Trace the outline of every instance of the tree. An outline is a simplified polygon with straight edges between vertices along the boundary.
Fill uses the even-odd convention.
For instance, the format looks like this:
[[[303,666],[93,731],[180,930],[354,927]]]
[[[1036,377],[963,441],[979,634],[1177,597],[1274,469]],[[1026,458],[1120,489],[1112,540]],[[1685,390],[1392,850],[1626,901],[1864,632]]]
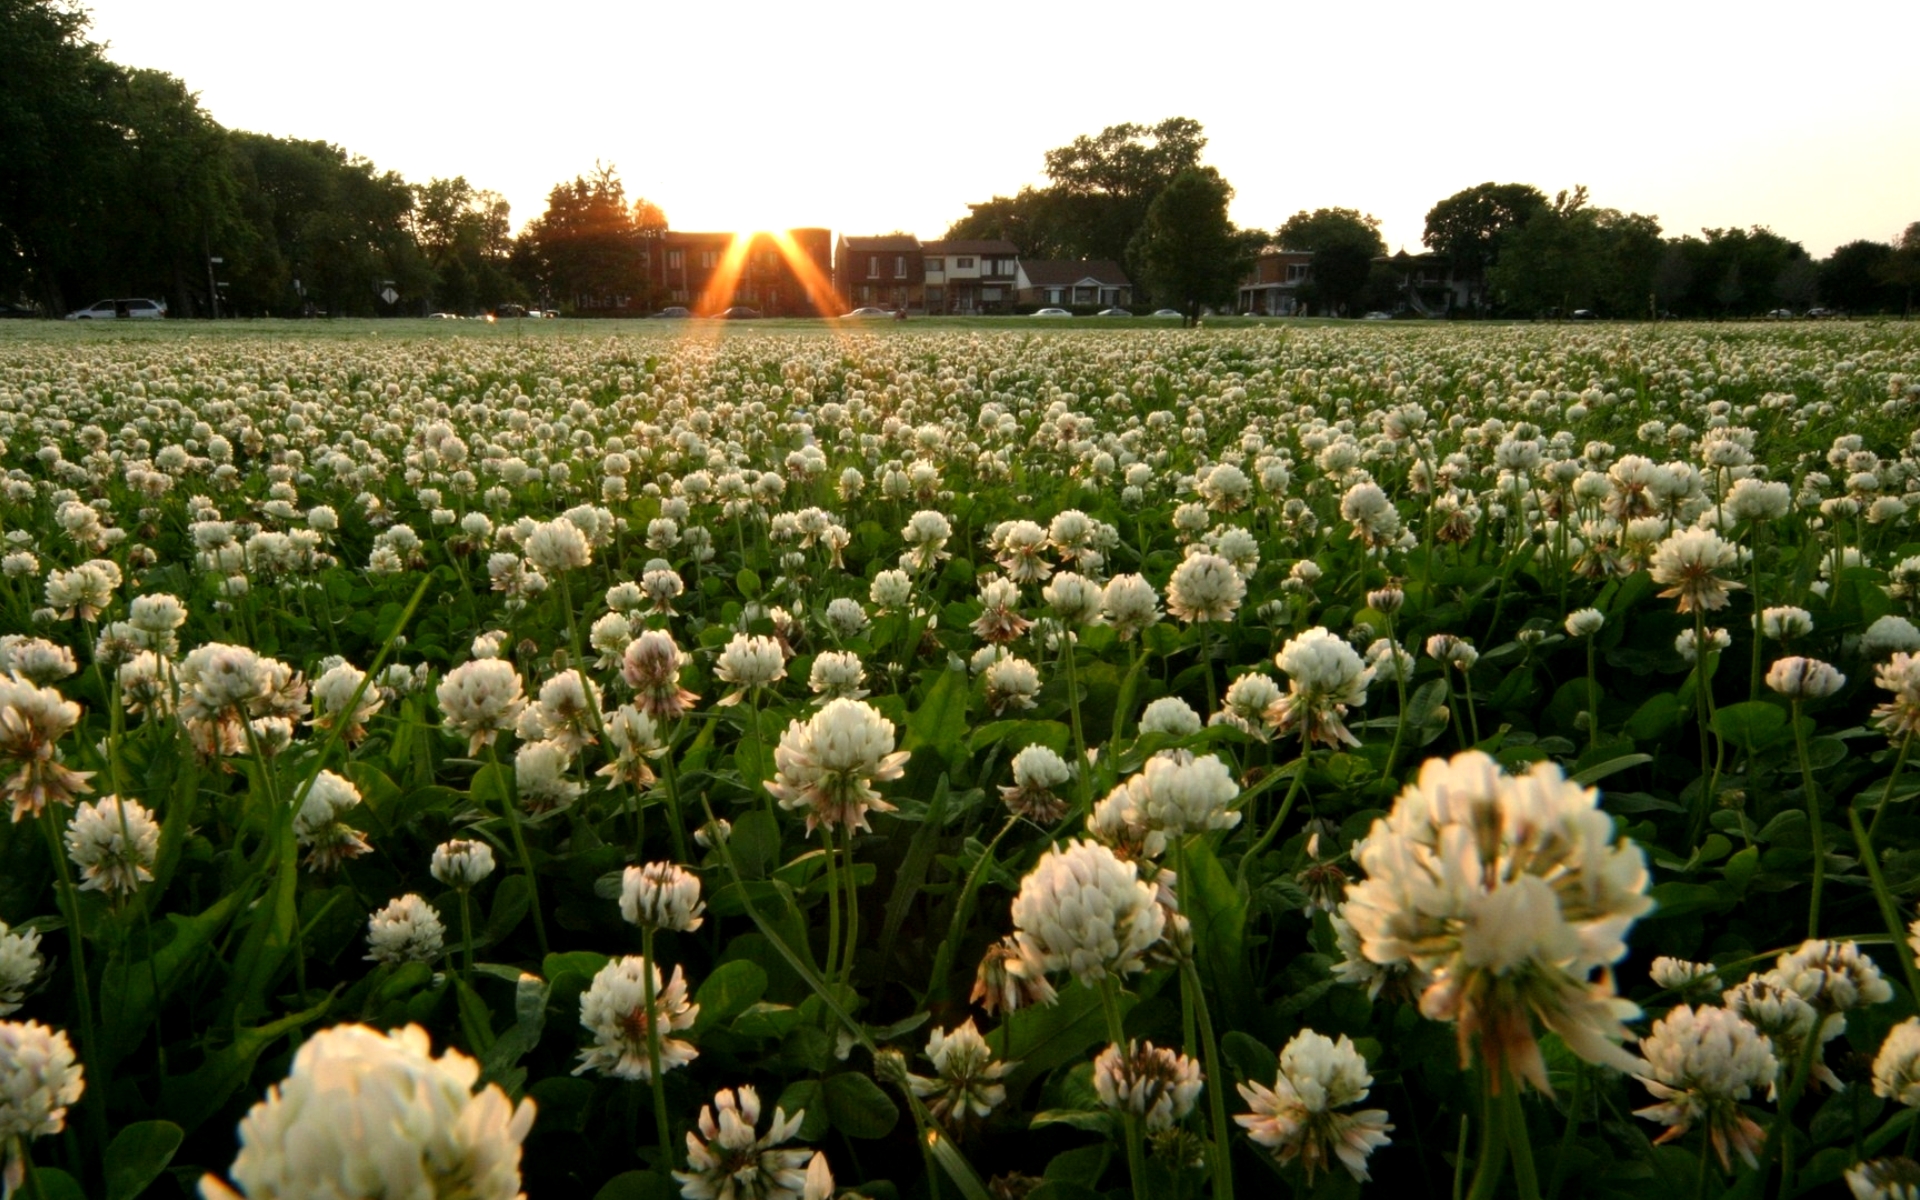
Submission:
[[[1900,306],[1899,292],[1888,284],[1886,272],[1896,253],[1892,245],[1863,239],[1840,246],[1820,264],[1818,288],[1822,300],[1829,306],[1852,312],[1884,312]]]
[[[1174,178],[1152,201],[1141,227],[1129,247],[1144,282],[1159,302],[1180,307],[1187,325],[1197,324],[1201,305],[1231,303],[1265,236],[1257,230],[1237,230],[1226,212],[1234,189],[1211,167],[1189,167]]]
[[[1313,252],[1309,283],[1301,290],[1308,304],[1328,314],[1337,314],[1358,306],[1367,288],[1373,259],[1385,254],[1386,246],[1379,232],[1380,219],[1348,208],[1325,208],[1295,213],[1276,231],[1275,239],[1283,249]]]
[[[84,10],[42,0],[0,0],[0,123],[0,299],[29,292],[52,311],[64,311],[68,286],[83,286],[76,265],[93,262],[100,249],[89,240],[112,201],[108,191],[122,137],[109,120],[110,92],[121,74],[85,36],[88,20]]]
[[[1548,204],[1546,196],[1533,186],[1519,183],[1497,184],[1489,182],[1464,189],[1440,201],[1428,213],[1422,242],[1429,250],[1446,256],[1455,276],[1468,280],[1478,303],[1485,272],[1498,261],[1504,236],[1522,227]]]
[[[1908,225],[1894,245],[1893,254],[1883,269],[1883,279],[1901,294],[1903,316],[1912,316],[1915,289],[1920,287],[1920,221]]]
[[[414,185],[413,229],[418,243],[438,277],[435,294],[439,307],[457,311],[480,307],[492,307],[518,294],[508,269],[510,204],[496,192],[474,189],[462,175],[451,179],[433,179],[423,185]]]
[[[1045,153],[1045,171],[1050,183],[1042,189],[1025,188],[1015,197],[996,196],[986,202],[969,205],[970,215],[951,226],[948,237],[1002,237],[1031,257],[1109,259],[1139,270],[1129,259],[1130,249],[1155,197],[1180,173],[1197,165],[1206,141],[1199,122],[1176,116],[1150,126],[1124,122]]]
[[[658,207],[641,200],[629,205],[615,165],[595,163],[594,174],[556,185],[550,192],[546,211],[521,234],[528,251],[519,257],[524,269],[531,269],[535,282],[577,309],[622,310],[652,307],[645,241],[665,229],[665,216]]]

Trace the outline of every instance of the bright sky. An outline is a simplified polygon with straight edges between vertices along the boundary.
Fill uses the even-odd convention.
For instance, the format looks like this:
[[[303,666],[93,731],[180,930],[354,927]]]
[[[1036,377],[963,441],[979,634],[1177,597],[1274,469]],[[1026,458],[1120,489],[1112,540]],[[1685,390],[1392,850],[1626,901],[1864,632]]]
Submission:
[[[1205,156],[1236,187],[1235,221],[1271,229],[1297,210],[1342,205],[1380,216],[1389,248],[1418,251],[1426,210],[1449,193],[1486,180],[1531,183],[1549,193],[1584,182],[1595,204],[1657,215],[1668,234],[1765,223],[1820,257],[1853,238],[1891,239],[1920,215],[1920,89],[1913,87],[1912,47],[1920,44],[1920,4],[1910,0],[1632,0],[1549,4],[1534,0],[1378,0],[1310,5],[1272,0],[916,3],[911,0],[722,0],[335,1],[295,4],[239,0],[91,0],[94,36],[116,61],[180,75],[224,126],[334,142],[414,181],[459,174],[510,199],[516,225],[538,215],[553,184],[614,162],[630,194],[658,202],[675,229],[722,230],[820,225],[855,234],[903,230],[935,238],[973,202],[1042,181],[1043,152],[1114,123],[1191,116],[1210,137]]]

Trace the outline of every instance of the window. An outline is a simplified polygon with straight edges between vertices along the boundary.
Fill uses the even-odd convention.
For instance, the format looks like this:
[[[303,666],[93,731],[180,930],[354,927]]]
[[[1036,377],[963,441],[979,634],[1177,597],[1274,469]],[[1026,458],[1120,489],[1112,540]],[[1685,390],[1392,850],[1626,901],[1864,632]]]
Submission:
[[[867,278],[872,279],[876,279],[880,277],[879,264],[880,260],[878,255],[870,255],[868,265]]]
[[[925,259],[925,268],[928,273],[940,273],[944,271],[944,259],[939,257],[933,257]]]
[[[1048,305],[1059,305],[1062,300],[1062,289],[1058,288],[1048,288],[1046,291],[1046,301]]]
[[[702,250],[700,254],[699,266],[703,269],[713,269],[718,263],[718,252],[714,250]]]
[[[907,261],[905,255],[896,255],[894,265],[894,277],[897,279],[903,279],[907,277]]]
[[[1013,274],[1012,260],[1004,258],[989,258],[985,262],[987,274],[995,276],[1004,276]]]
[[[974,268],[974,259],[970,257],[960,257],[956,259],[956,269],[966,270]]]
[[[667,267],[672,270],[684,270],[684,251],[677,249],[667,251]]]
[[[1307,276],[1308,268],[1307,264],[1288,264],[1285,282],[1294,283],[1302,281]]]

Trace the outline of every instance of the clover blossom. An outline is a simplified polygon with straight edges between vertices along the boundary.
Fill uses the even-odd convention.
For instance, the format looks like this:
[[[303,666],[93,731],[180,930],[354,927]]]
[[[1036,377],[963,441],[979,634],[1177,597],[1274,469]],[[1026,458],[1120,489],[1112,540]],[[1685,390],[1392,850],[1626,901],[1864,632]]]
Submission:
[[[1269,1150],[1283,1164],[1298,1158],[1310,1183],[1317,1172],[1331,1166],[1330,1157],[1337,1157],[1357,1183],[1370,1180],[1365,1164],[1373,1151],[1390,1143],[1385,1110],[1340,1111],[1367,1099],[1373,1080],[1365,1061],[1345,1034],[1337,1042],[1309,1029],[1296,1034],[1280,1052],[1274,1088],[1253,1082],[1236,1085],[1250,1112],[1235,1117],[1253,1142]]]

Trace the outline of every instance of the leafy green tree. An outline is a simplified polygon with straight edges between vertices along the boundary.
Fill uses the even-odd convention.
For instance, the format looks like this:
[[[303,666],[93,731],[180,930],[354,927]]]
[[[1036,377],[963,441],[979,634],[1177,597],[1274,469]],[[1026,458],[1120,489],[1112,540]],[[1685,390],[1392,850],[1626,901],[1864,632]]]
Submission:
[[[1487,272],[1488,291],[1509,311],[1529,315],[1594,308],[1612,317],[1646,313],[1662,260],[1661,232],[1657,218],[1590,206],[1584,185],[1562,192],[1520,226],[1501,234],[1502,255]]]
[[[1534,186],[1516,183],[1500,184],[1488,182],[1459,191],[1437,203],[1427,214],[1423,242],[1429,250],[1446,256],[1456,277],[1468,280],[1478,304],[1483,295],[1484,273],[1498,262],[1504,236],[1524,226],[1533,216],[1548,207],[1547,197]]]
[[[508,268],[511,247],[509,203],[497,193],[472,187],[463,175],[450,179],[437,178],[412,187],[415,202],[411,219],[416,241],[438,277],[435,294],[439,307],[459,311],[496,305],[519,294]]]
[[[1349,208],[1325,208],[1295,213],[1276,231],[1275,239],[1283,249],[1313,252],[1309,282],[1302,290],[1303,300],[1327,315],[1338,315],[1357,307],[1364,298],[1374,258],[1385,254],[1386,246],[1379,232],[1380,219]]]
[[[110,94],[122,74],[86,36],[88,20],[84,9],[45,0],[0,0],[0,296],[29,293],[55,313],[66,310],[70,291],[88,286],[104,255],[92,237],[109,208],[122,134],[112,123]]]
[[[1888,311],[1900,306],[1900,294],[1887,282],[1887,270],[1895,254],[1891,244],[1862,239],[1840,246],[1820,264],[1818,286],[1819,295],[1827,305],[1852,312],[1866,313]]]
[[[1129,249],[1147,287],[1159,302],[1181,308],[1186,326],[1196,324],[1202,304],[1230,304],[1265,236],[1258,230],[1237,230],[1227,212],[1234,191],[1214,168],[1194,166],[1180,173],[1155,197]]]
[[[646,263],[647,240],[665,230],[665,216],[657,207],[644,201],[629,204],[615,165],[596,163],[593,173],[553,187],[546,210],[520,235],[526,249],[516,257],[522,270],[530,273],[536,286],[577,309],[617,309],[644,310],[652,306]]]
[[[1013,197],[995,196],[986,201],[968,205],[969,214],[950,225],[944,236],[949,239],[1006,240],[1015,245],[1024,256],[1039,259],[1061,259],[1075,256],[1074,244],[1070,239],[1062,197],[1053,190],[1024,187]]]
[[[1890,286],[1898,290],[1902,298],[1902,313],[1910,317],[1913,310],[1914,293],[1920,286],[1920,221],[1908,225],[1894,245],[1893,254],[1883,269],[1883,277]]]

